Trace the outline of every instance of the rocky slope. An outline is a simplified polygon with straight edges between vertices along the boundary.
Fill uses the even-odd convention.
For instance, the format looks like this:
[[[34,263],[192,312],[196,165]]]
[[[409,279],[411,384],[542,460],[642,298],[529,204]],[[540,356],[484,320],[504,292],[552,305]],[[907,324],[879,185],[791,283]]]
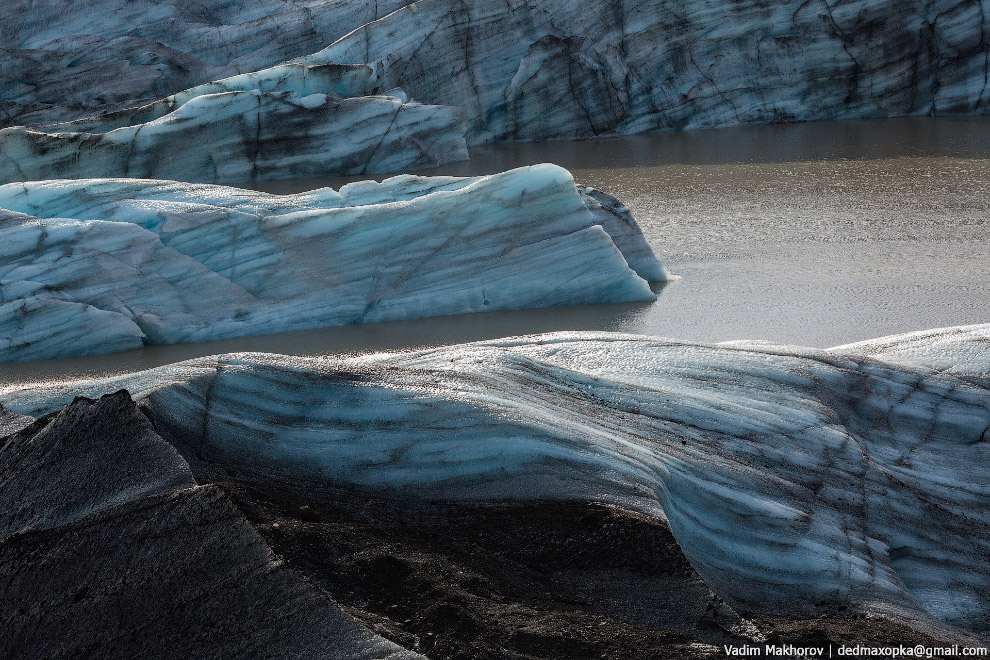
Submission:
[[[395,660],[421,657],[379,637],[347,615],[325,593],[282,564],[219,487],[197,485],[185,460],[155,432],[125,392],[94,401],[81,399],[0,442],[0,610],[5,635],[0,636],[0,655],[6,658],[123,658],[336,657]]]

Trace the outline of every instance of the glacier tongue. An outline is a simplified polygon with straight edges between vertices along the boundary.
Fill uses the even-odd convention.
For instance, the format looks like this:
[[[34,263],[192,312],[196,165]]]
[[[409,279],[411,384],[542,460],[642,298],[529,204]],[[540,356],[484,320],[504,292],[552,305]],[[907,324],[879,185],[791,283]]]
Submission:
[[[147,343],[191,342],[300,329],[471,312],[655,299],[646,280],[667,277],[626,208],[606,195],[576,187],[568,171],[552,165],[538,165],[488,177],[433,179],[408,175],[296,195],[278,196],[219,186],[122,179],[33,182],[0,186],[0,222],[5,235],[0,250],[0,362],[111,352]]]
[[[570,499],[613,503],[665,519],[691,564],[716,592],[736,607],[804,616],[835,607],[880,608],[984,630],[990,627],[990,477],[990,392],[984,379],[990,370],[989,325],[943,331],[926,342],[917,336],[891,337],[870,346],[883,348],[875,357],[868,347],[821,350],[758,344],[709,345],[613,334],[572,333],[499,340],[412,353],[327,360],[246,353],[204,358],[110,379],[14,388],[0,394],[0,403],[13,414],[38,416],[61,407],[78,394],[92,396],[127,387],[164,437],[208,460],[261,476],[343,484],[406,495],[455,498]],[[967,356],[952,374],[945,372],[953,354]],[[892,362],[883,357],[900,346],[911,353]]]

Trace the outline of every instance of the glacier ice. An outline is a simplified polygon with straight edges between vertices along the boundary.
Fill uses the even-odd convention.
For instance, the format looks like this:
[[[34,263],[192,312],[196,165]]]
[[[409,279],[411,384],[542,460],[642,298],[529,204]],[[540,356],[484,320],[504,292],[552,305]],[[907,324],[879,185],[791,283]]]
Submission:
[[[368,65],[374,72],[378,94],[399,87],[419,102],[462,108],[469,120],[468,142],[581,138],[656,130],[810,120],[913,115],[988,114],[990,103],[987,74],[990,34],[985,28],[986,0],[936,0],[926,3],[877,0],[760,2],[727,0],[687,4],[670,0],[554,0],[453,3],[443,0],[380,0],[372,4],[347,0],[288,0],[281,2],[210,0],[193,9],[183,2],[84,1],[67,6],[55,0],[13,0],[0,27],[0,126],[44,124],[145,103],[206,82],[278,65],[288,60],[317,65]]]
[[[313,53],[356,28],[409,4],[413,0],[377,0],[373,3],[335,0],[213,0],[191,3],[186,0],[137,1],[133,0],[6,0],[0,36],[0,127],[19,124],[31,125],[76,118],[164,97],[189,87],[272,66],[291,58]]]
[[[990,34],[985,28],[986,1],[948,0],[920,3],[883,0],[757,2],[753,0],[686,3],[667,0],[597,1],[553,0],[459,3],[442,0],[422,0],[353,31],[319,52],[298,59],[307,63],[368,64],[377,68],[384,86],[400,86],[419,101],[464,107],[469,121],[468,142],[584,138],[607,134],[773,122],[931,114],[987,114],[990,108],[987,72]]]
[[[541,164],[487,177],[470,178],[401,176],[283,197],[221,186],[134,179],[64,180],[0,185],[0,363],[117,351],[147,343],[192,342],[301,329],[472,312],[655,299],[647,281],[668,277],[626,208],[606,195],[576,185],[566,169]]]
[[[943,330],[827,350],[741,342],[712,345],[617,334],[563,333],[497,340],[424,351],[345,358],[306,359],[262,354],[236,354],[203,358],[114,378],[6,388],[0,400],[9,413],[26,421],[60,408],[77,395],[93,396],[126,388],[168,441],[240,471],[272,478],[340,484],[403,495],[463,499],[571,499],[612,503],[664,519],[698,574],[734,607],[804,616],[839,605],[861,612],[873,608],[985,630],[990,626],[990,381],[990,324]]]
[[[411,103],[396,89],[392,96],[378,95],[373,71],[365,66],[313,66],[289,64],[208,83],[139,107],[70,122],[37,127],[11,127],[0,130],[0,181],[98,177],[160,178],[204,182],[232,182],[361,174],[421,169],[468,159],[463,114],[458,108]]]

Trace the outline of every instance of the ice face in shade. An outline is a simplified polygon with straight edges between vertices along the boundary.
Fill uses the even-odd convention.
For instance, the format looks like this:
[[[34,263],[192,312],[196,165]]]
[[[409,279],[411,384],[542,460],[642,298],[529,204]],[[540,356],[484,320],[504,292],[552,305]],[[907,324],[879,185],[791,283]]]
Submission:
[[[510,140],[533,141],[637,133],[660,129],[684,129],[778,122],[911,115],[987,114],[990,104],[986,73],[990,33],[984,29],[986,4],[957,0],[940,0],[926,4],[884,0],[809,3],[799,0],[771,3],[750,0],[689,3],[666,0],[634,0],[630,2],[592,2],[573,0],[510,1],[495,3],[451,3],[444,0],[421,0],[346,35],[320,52],[298,59],[307,63],[368,64],[379,70],[382,86],[400,86],[418,101],[463,107],[467,115],[469,144]]]

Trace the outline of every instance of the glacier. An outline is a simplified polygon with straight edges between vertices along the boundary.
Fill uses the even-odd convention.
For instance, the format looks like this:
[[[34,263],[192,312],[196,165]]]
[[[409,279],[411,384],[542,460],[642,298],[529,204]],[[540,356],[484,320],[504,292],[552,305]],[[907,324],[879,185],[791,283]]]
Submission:
[[[825,350],[751,342],[707,344],[607,333],[560,333],[505,339],[413,352],[352,357],[298,358],[264,354],[234,354],[203,358],[112,378],[8,387],[0,391],[0,400],[14,429],[61,408],[80,395],[92,397],[127,389],[159,434],[184,454],[266,482],[308,483],[315,489],[334,484],[409,498],[469,500],[569,500],[603,502],[652,516],[666,524],[691,564],[717,594],[738,610],[810,616],[836,608],[980,630],[990,628],[990,477],[990,324],[916,333]]]
[[[120,351],[150,343],[183,343],[311,328],[462,313],[569,305],[655,300],[648,282],[669,278],[626,207],[603,193],[576,186],[568,171],[553,165],[535,165],[484,178],[402,176],[283,196],[212,185],[136,179],[62,180],[0,185],[0,363]]]
[[[232,0],[137,2],[130,0],[79,0],[69,4],[56,0],[8,0],[0,30],[0,126],[40,124],[68,120],[149,102],[194,86],[277,65],[285,60],[314,52],[364,24],[384,16],[413,0],[377,0],[373,3],[335,0]]]
[[[792,0],[770,3],[754,0],[685,3],[673,0],[509,0],[497,3],[420,0],[349,33],[321,51],[297,59],[305,63],[367,64],[379,70],[383,86],[401,87],[421,102],[463,107],[469,120],[468,143],[584,138],[665,129],[687,129],[746,124],[909,115],[989,114],[990,30],[985,30],[988,0],[941,0],[911,4],[894,0]]]
[[[10,127],[0,130],[0,182],[91,177],[121,177],[171,179],[195,182],[239,182],[338,175],[353,175],[423,169],[468,159],[463,113],[456,107],[426,105],[409,101],[400,89],[378,94],[373,70],[365,66],[310,66],[291,63],[253,74],[243,74],[201,85],[139,107],[61,124],[32,127]]]
[[[193,7],[184,2],[82,2],[63,12],[62,3],[16,0],[0,30],[5,46],[0,63],[0,127],[29,126],[7,136],[0,149],[17,159],[54,150],[70,158],[73,150],[87,161],[71,176],[118,176],[86,153],[90,147],[113,152],[117,168],[130,132],[58,137],[55,127],[73,119],[94,126],[109,126],[102,113],[168,105],[170,94],[250,74],[256,80],[277,80],[291,65],[352,67],[369,73],[358,105],[369,117],[368,135],[400,131],[373,121],[383,110],[377,96],[403,89],[397,98],[426,104],[430,109],[403,106],[408,114],[464,116],[468,143],[587,138],[661,130],[831,119],[917,115],[986,115],[990,109],[990,30],[985,29],[988,0],[939,0],[921,4],[882,0],[756,2],[720,0],[687,5],[671,0],[551,0],[472,3],[427,0],[366,3],[299,0],[276,3],[212,1]],[[264,113],[249,107],[252,98],[202,96],[173,119],[238,124],[238,114],[291,126],[280,133],[309,132],[317,143],[325,131],[320,124],[340,111],[303,112],[319,100],[287,88],[277,97],[264,82],[255,89]],[[456,142],[460,127],[437,119],[430,132],[435,140]],[[186,141],[181,127],[160,118],[150,131],[175,130],[168,140]],[[247,153],[257,142],[245,122],[228,140],[242,140]],[[333,150],[348,148],[340,133],[333,130]],[[63,176],[43,167],[35,178]],[[207,181],[202,169],[193,169],[188,176]],[[348,173],[325,164],[324,175]],[[215,127],[210,139],[224,141],[223,131]],[[2,177],[18,181],[9,164]],[[149,176],[135,162],[135,176]],[[401,168],[428,166],[419,161]]]

